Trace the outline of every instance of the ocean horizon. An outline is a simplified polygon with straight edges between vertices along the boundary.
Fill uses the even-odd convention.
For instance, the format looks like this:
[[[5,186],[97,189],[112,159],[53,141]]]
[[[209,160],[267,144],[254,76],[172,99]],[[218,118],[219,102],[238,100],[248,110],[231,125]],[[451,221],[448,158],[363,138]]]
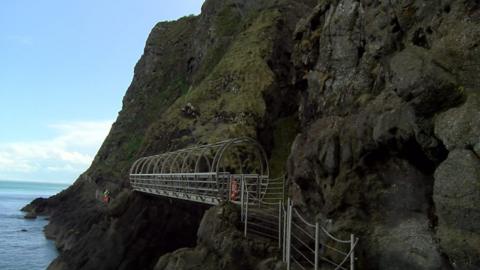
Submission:
[[[48,223],[47,217],[39,217],[33,220],[24,219],[25,213],[21,212],[20,209],[35,199],[40,197],[47,198],[55,194],[68,187],[68,184],[52,183],[37,181],[24,181],[0,180],[0,269],[5,270],[11,270],[44,269],[59,255],[52,240],[46,239],[43,230]]]

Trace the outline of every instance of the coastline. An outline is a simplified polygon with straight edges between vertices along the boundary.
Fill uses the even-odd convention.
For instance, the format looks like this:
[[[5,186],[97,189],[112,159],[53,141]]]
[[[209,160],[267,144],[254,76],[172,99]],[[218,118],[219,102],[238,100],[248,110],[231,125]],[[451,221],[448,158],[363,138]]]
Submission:
[[[38,201],[40,196],[42,201],[60,191],[60,187],[56,190],[51,190],[49,184],[35,183],[30,183],[0,180],[0,222],[0,269],[24,270],[31,269],[46,269],[51,262],[60,254],[57,248],[54,240],[45,233],[45,228],[49,222],[50,216],[45,214],[37,215],[33,218],[24,218],[27,213],[25,207],[33,201]]]

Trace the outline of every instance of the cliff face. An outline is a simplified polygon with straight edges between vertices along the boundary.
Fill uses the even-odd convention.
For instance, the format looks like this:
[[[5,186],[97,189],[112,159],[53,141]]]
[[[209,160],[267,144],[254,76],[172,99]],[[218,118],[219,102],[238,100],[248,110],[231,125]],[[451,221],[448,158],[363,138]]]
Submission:
[[[293,146],[288,169],[295,199],[315,214],[333,219],[333,231],[356,231],[361,238],[359,269],[476,269],[480,268],[480,213],[477,206],[480,199],[480,173],[478,147],[480,140],[479,126],[480,48],[480,13],[478,1],[346,1],[323,1],[308,18],[301,23],[296,34],[295,61],[297,85],[302,85],[299,111],[301,130]]]
[[[267,150],[274,176],[280,176],[287,169],[291,195],[310,215],[310,219],[333,219],[332,232],[352,232],[360,236],[358,269],[474,269],[480,267],[480,213],[477,208],[480,203],[480,46],[480,4],[476,1],[343,1],[287,0],[206,0],[201,15],[157,24],[148,38],[144,54],[136,66],[134,78],[123,100],[123,109],[90,168],[67,190],[47,200],[36,200],[28,208],[52,215],[46,230],[47,236],[54,238],[62,254],[49,269],[274,269],[273,251],[261,243],[244,240],[236,229],[238,217],[234,209],[225,206],[206,211],[206,207],[192,203],[132,193],[128,183],[128,170],[133,161],[140,156],[160,153],[194,144],[212,142],[227,138],[249,136],[257,138]],[[96,190],[112,190],[113,201],[107,208],[95,198]]]

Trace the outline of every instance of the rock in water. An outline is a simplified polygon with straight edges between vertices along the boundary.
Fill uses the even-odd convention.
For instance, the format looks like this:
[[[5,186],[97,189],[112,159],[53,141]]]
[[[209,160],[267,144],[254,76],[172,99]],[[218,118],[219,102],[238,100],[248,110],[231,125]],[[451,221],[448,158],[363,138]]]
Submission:
[[[37,215],[33,212],[29,212],[23,217],[26,219],[36,219],[37,217]]]

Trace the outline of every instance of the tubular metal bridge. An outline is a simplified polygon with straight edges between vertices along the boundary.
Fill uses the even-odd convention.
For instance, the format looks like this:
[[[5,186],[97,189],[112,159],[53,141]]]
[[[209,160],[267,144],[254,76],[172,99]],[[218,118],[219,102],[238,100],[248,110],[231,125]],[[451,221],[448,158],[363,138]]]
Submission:
[[[262,199],[268,189],[269,169],[266,153],[258,142],[250,138],[238,138],[211,144],[198,146],[158,155],[140,158],[132,166],[130,172],[130,180],[132,188],[136,191],[215,205],[222,201],[239,201],[241,184],[245,182],[250,192],[254,193],[258,199]]]

